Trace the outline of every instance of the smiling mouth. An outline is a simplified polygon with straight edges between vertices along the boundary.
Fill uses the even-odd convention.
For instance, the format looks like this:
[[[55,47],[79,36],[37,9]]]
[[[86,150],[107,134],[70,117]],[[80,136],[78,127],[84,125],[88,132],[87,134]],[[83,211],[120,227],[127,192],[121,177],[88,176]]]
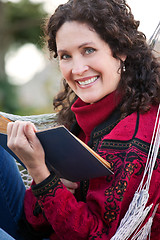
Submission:
[[[94,77],[93,77],[85,81],[76,81],[80,84],[78,85],[84,86],[94,82],[98,79],[98,76]]]

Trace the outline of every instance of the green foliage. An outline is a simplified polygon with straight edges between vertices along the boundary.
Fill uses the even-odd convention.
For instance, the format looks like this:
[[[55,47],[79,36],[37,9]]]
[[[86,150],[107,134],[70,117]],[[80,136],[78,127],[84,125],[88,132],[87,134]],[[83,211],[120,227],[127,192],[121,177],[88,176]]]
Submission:
[[[12,85],[8,82],[8,79],[3,79],[5,78],[1,79],[0,80],[0,111],[2,111],[10,113],[16,113],[19,108],[19,106],[16,91],[16,86]]]
[[[6,8],[5,13],[6,11],[5,15],[7,22],[8,29],[12,36],[13,41],[19,44],[23,44],[27,42],[29,42],[41,47],[41,43],[40,38],[43,34],[42,27],[43,21],[47,15],[43,8],[42,4],[38,3],[33,3],[28,0],[21,0],[21,1],[17,3],[7,2],[5,8]]]
[[[3,2],[0,0],[0,65],[1,63],[0,70],[0,111],[3,111],[13,113],[17,113],[20,109],[20,105],[18,102],[16,95],[16,90],[17,92],[16,86],[12,85],[8,82],[8,78],[5,72],[5,57],[8,50],[13,46],[17,48],[26,43],[34,43],[37,47],[42,48],[42,43],[41,38],[43,34],[42,26],[47,15],[41,3],[33,3],[28,0],[22,0],[16,3],[11,2],[7,1],[8,2]]]

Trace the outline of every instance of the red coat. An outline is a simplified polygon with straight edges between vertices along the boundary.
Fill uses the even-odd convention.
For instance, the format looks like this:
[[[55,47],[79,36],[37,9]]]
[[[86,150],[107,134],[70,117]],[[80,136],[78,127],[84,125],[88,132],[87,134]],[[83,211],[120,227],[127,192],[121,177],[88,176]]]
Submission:
[[[103,104],[99,102],[97,104],[89,105],[82,104],[79,98],[72,108],[76,115],[79,124],[83,130],[79,136],[85,141],[88,129],[86,120],[89,118],[93,120],[92,124],[97,123],[95,112],[98,116],[97,119],[101,117],[102,123],[96,127],[92,133],[90,140],[90,144],[95,151],[105,159],[110,162],[114,175],[107,177],[101,177],[84,182],[81,185],[80,197],[75,196],[67,190],[67,189],[56,176],[51,176],[43,182],[26,191],[24,208],[27,220],[37,231],[47,231],[49,224],[54,231],[50,236],[50,240],[77,240],[86,239],[95,240],[93,239],[109,240],[114,235],[119,224],[125,213],[142,178],[152,134],[157,111],[157,107],[152,107],[150,111],[144,114],[133,113],[122,120],[118,121],[117,113],[114,112],[115,106],[113,103],[111,106],[107,104],[109,100],[107,98],[102,100]],[[160,202],[160,153],[153,172],[150,190],[150,195],[148,205],[152,203],[155,205]],[[151,240],[160,240],[160,205],[154,219],[152,229]],[[33,214],[37,200],[43,212],[38,214]],[[107,107],[107,120],[104,121],[104,103]],[[87,108],[87,111],[80,111],[76,109]],[[152,210],[148,217],[152,214]]]

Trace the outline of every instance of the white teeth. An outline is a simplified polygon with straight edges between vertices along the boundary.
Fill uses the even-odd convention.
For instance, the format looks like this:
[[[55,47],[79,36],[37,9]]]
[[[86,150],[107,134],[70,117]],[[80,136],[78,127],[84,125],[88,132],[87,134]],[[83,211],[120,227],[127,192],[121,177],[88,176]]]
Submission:
[[[99,77],[94,77],[85,81],[79,81],[77,82],[81,85],[86,85],[91,83],[97,80],[98,78]]]

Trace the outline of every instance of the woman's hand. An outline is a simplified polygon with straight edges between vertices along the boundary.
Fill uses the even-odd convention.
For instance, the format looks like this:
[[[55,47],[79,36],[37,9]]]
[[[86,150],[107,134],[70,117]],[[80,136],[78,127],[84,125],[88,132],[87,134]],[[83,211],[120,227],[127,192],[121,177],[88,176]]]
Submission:
[[[45,163],[45,156],[44,151],[40,142],[35,133],[36,129],[33,123],[24,121],[15,121],[17,122],[13,122],[9,123],[7,127],[8,141],[7,145],[19,158],[24,164],[26,167],[28,171],[36,183],[37,184],[41,182],[45,179],[50,175],[50,173]],[[74,194],[76,189],[78,188],[78,184],[67,180],[65,179],[61,179],[62,183],[66,186],[69,191]]]
[[[8,141],[7,145],[20,159],[23,162],[27,169],[29,173],[35,181],[37,183],[39,183],[45,179],[50,175],[50,173],[45,163],[45,156],[44,151],[40,142],[35,133],[36,129],[33,123],[24,121],[15,121],[17,122],[13,122],[9,123],[7,127]]]
[[[76,189],[78,188],[78,184],[74,182],[68,181],[70,180],[63,179],[61,178],[62,183],[63,183],[72,194],[74,194]]]

